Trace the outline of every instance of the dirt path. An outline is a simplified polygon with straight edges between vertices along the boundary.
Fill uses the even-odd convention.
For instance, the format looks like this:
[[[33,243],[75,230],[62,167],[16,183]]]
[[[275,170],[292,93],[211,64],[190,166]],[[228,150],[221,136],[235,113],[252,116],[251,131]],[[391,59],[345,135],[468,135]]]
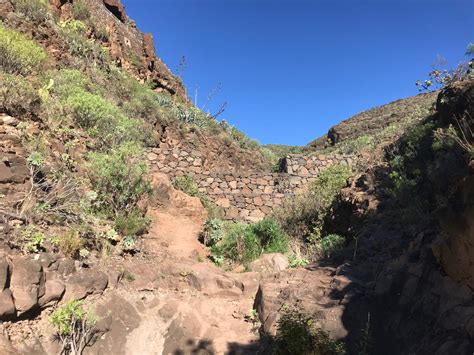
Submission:
[[[154,210],[150,211],[149,215],[153,220],[151,229],[145,239],[146,248],[150,251],[158,253],[164,249],[173,257],[182,258],[180,257],[206,260],[207,250],[198,240],[198,236],[203,224],[203,218],[198,216],[192,217],[183,215],[178,209],[171,208],[162,210]]]

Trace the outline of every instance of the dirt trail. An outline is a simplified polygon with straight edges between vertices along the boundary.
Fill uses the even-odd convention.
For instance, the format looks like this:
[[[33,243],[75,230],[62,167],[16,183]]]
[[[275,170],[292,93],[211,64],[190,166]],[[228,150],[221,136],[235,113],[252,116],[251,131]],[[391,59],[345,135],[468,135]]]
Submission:
[[[207,255],[207,250],[198,240],[198,236],[204,222],[202,218],[198,216],[192,217],[183,215],[178,209],[172,208],[162,210],[153,210],[148,213],[153,220],[151,229],[145,239],[146,247],[149,251],[159,253],[164,247],[171,256],[179,258],[181,257],[197,259],[200,258],[205,259]]]

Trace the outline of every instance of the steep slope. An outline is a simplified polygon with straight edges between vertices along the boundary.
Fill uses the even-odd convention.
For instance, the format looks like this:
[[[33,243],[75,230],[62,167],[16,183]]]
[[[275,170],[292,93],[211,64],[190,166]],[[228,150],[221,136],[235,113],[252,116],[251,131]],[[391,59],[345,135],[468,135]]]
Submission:
[[[334,149],[338,147],[342,147],[346,144],[353,144],[359,140],[361,144],[372,144],[370,140],[375,138],[384,139],[393,139],[402,134],[406,128],[422,120],[433,107],[436,101],[437,92],[432,92],[402,99],[365,111],[345,120],[329,129],[327,135],[316,139],[307,145],[307,149],[320,150],[325,148]]]

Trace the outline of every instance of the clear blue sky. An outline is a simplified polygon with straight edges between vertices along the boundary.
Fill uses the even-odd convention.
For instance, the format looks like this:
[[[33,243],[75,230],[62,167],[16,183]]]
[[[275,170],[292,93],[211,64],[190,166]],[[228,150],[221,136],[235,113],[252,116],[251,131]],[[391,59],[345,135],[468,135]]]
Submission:
[[[154,34],[157,53],[174,72],[182,56],[186,56],[186,67],[183,77],[190,96],[194,96],[195,87],[199,85],[198,106],[206,105],[206,96],[221,82],[221,90],[206,107],[213,113],[222,102],[228,101],[227,109],[222,117],[262,143],[276,143],[302,145],[326,133],[329,127],[363,110],[417,93],[414,81],[425,78],[438,54],[446,58],[452,67],[465,58],[463,54],[468,43],[474,41],[474,0],[230,0],[123,0],[128,15],[137,22],[139,29]]]

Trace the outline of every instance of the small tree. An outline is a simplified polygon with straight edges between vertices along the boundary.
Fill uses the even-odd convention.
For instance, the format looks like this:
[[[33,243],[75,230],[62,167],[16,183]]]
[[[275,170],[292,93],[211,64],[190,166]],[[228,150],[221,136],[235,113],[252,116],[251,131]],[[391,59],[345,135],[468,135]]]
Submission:
[[[64,354],[81,355],[86,347],[91,345],[94,341],[97,333],[96,324],[97,320],[94,314],[84,309],[83,302],[72,300],[56,310],[50,317],[50,322],[56,329],[56,337],[61,343],[61,347],[60,354]]]

